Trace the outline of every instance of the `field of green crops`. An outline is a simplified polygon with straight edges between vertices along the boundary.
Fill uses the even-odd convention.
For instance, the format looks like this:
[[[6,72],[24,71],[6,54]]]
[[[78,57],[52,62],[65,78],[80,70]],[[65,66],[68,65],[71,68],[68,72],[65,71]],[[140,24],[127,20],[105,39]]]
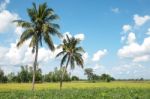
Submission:
[[[48,83],[36,84],[36,91],[34,92],[31,91],[31,83],[27,84],[27,83],[20,84],[16,83],[0,84],[0,99],[150,99],[150,82],[147,81],[143,82],[125,82],[119,81],[117,82],[112,82],[108,83],[102,82],[93,83],[83,82],[74,82],[64,83],[63,88],[60,92],[59,87],[59,83]]]

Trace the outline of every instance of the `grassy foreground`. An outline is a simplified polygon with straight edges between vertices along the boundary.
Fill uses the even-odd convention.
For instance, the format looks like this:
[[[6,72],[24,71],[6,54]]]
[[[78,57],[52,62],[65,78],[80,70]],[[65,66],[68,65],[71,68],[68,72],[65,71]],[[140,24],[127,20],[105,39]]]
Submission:
[[[33,93],[31,90],[31,84],[24,83],[22,84],[15,83],[9,84],[11,83],[5,84],[0,84],[0,99],[149,99],[150,97],[150,82],[113,82],[109,83],[101,82],[96,83],[78,82],[72,82],[70,83],[64,83],[62,92],[59,89],[59,83],[50,83],[36,84],[36,91]]]

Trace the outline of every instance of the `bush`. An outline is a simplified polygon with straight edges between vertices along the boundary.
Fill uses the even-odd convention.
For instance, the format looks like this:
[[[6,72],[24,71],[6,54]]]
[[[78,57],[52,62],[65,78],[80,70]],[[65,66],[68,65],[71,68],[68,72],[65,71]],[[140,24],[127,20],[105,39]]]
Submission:
[[[72,76],[71,80],[74,81],[78,81],[79,79],[80,78],[76,76]]]

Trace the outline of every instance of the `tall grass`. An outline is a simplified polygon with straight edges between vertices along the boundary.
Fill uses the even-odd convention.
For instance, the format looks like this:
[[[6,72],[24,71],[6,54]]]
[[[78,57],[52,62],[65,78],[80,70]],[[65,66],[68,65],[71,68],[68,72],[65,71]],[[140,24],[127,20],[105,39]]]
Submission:
[[[64,89],[60,91],[59,88],[59,83],[48,83],[36,84],[36,91],[34,92],[31,91],[31,84],[29,83],[22,83],[20,84],[16,83],[0,84],[0,99],[150,99],[150,83],[148,82],[122,82],[118,81],[120,82],[112,82],[108,83],[102,82],[94,83],[82,82],[78,82],[64,83],[63,88]]]
[[[34,93],[31,91],[14,91],[0,92],[0,99],[149,99],[150,97],[150,89],[144,89],[126,88],[92,88],[88,89],[64,89],[60,91],[60,90],[53,89],[49,90],[43,90],[35,91]]]

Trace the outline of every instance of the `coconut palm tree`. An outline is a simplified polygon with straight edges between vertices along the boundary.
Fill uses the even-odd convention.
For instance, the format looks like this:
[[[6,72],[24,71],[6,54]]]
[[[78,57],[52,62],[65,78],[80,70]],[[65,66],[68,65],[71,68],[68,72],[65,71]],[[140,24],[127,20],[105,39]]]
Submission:
[[[51,35],[58,35],[56,36],[61,37],[61,35],[58,30],[59,29],[59,25],[54,23],[55,20],[58,19],[58,16],[55,14],[53,9],[49,8],[48,7],[46,3],[41,4],[37,7],[35,3],[33,3],[33,7],[32,8],[28,8],[27,11],[28,15],[30,19],[30,21],[18,20],[14,20],[15,23],[17,23],[17,25],[23,28],[24,28],[24,32],[22,34],[18,43],[17,42],[17,47],[19,47],[27,40],[31,38],[31,43],[30,41],[29,47],[32,47],[32,53],[35,53],[35,57],[33,67],[33,76],[32,85],[32,89],[34,92],[35,77],[35,73],[37,64],[38,56],[38,49],[40,44],[42,47],[42,41],[44,40],[46,44],[47,44],[51,51],[53,51],[55,48],[52,40]]]
[[[63,79],[64,73],[64,72],[67,68],[69,64],[72,70],[73,69],[75,68],[75,65],[77,65],[83,68],[83,64],[84,62],[82,57],[82,53],[84,52],[83,48],[79,46],[76,46],[79,44],[80,40],[73,37],[68,37],[68,35],[66,35],[66,39],[63,39],[63,44],[61,44],[57,47],[60,48],[61,46],[62,50],[62,51],[56,55],[56,57],[63,56],[60,64],[60,69],[62,70],[60,84],[60,89],[61,91]],[[65,63],[65,67],[64,65]]]

